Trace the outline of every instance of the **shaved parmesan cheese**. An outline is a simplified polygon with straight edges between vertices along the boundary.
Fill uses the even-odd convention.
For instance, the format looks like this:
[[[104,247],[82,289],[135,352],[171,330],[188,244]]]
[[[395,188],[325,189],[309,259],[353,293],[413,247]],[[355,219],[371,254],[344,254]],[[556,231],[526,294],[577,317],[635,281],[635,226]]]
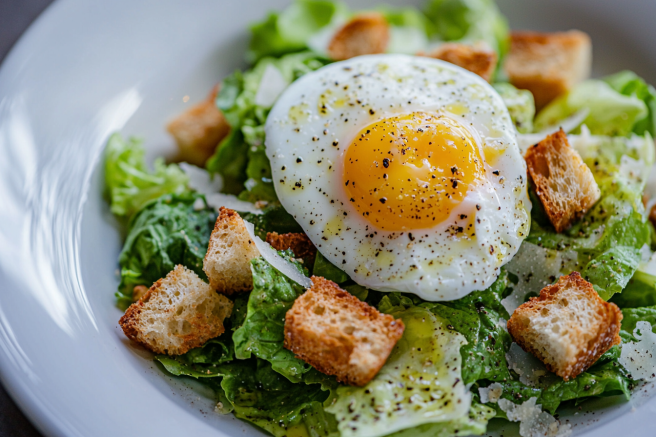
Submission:
[[[306,288],[312,287],[312,281],[298,270],[292,263],[280,256],[276,250],[270,245],[259,238],[255,233],[253,224],[244,220],[245,225],[258,250],[263,258],[276,269],[290,279],[302,286]]]
[[[552,416],[546,412],[542,411],[541,405],[536,405],[537,397],[533,397],[519,406],[508,400],[504,399],[499,400],[498,404],[501,410],[505,412],[509,421],[520,422],[520,435],[523,437],[566,437],[571,435],[571,428],[569,424],[562,425]]]
[[[494,383],[487,387],[479,387],[479,391],[480,399],[481,403],[497,403],[499,400],[503,392],[503,387],[498,383]]]
[[[223,182],[222,178],[219,174],[215,174],[213,178],[205,169],[183,162],[178,165],[187,175],[189,178],[189,187],[198,192],[206,195],[220,192],[223,187]]]
[[[241,212],[249,212],[255,214],[262,214],[263,210],[259,209],[252,203],[238,199],[237,196],[220,193],[205,195],[208,205],[218,210],[221,206]]]
[[[640,321],[636,323],[636,327],[633,332],[634,337],[640,341],[636,342],[631,342],[622,344],[621,355],[618,362],[631,374],[632,379],[650,381],[656,379],[656,334],[652,333],[652,328],[649,322]]]
[[[502,304],[510,314],[525,301],[527,294],[532,293],[538,294],[541,289],[557,280],[563,274],[567,274],[576,268],[577,253],[573,251],[562,252],[546,249],[525,241],[520,247],[519,251],[507,265],[507,270],[518,277],[518,282],[514,287],[512,293],[501,301]]]
[[[254,101],[256,105],[268,108],[274,104],[280,94],[286,89],[289,84],[278,68],[272,64],[268,64],[265,69],[260,82]]]
[[[506,355],[506,359],[509,367],[519,375],[520,381],[528,386],[535,387],[548,385],[557,380],[557,377],[548,371],[542,362],[530,354],[526,352],[516,343],[512,343]]]

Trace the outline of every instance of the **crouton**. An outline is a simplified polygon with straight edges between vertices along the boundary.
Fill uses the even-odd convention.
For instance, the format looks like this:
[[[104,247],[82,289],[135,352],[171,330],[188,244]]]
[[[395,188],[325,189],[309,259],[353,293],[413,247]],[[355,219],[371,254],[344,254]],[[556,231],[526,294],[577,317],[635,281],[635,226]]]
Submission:
[[[250,291],[253,287],[252,275],[250,261],[260,255],[245,226],[243,219],[233,210],[221,206],[213,231],[211,235],[208,249],[204,259],[203,268],[208,277],[211,287],[223,294],[230,295],[234,293]]]
[[[218,84],[205,100],[191,107],[168,123],[167,130],[175,139],[179,149],[179,159],[204,168],[206,162],[214,153],[221,140],[227,136],[230,130],[230,126],[221,112],[216,106],[215,99],[218,92]]]
[[[139,300],[145,295],[149,288],[143,285],[138,285],[133,288],[132,295],[132,301],[135,302]]]
[[[386,361],[394,346],[404,332],[404,323],[400,320],[395,320],[391,315],[383,315],[374,308],[341,289],[333,282],[317,276],[312,277],[313,286],[297,299],[286,315],[284,331],[284,347],[292,351],[299,358],[307,362],[323,373],[336,376],[338,381],[348,384],[362,386],[368,383],[375,376]]]
[[[355,16],[335,33],[328,46],[328,53],[329,57],[335,60],[343,60],[362,55],[384,53],[387,47],[389,39],[389,25],[381,13],[364,13]]]
[[[316,248],[305,233],[293,233],[279,234],[275,232],[268,232],[266,238],[266,242],[270,244],[275,250],[291,250],[297,258],[301,258],[309,265],[313,265],[316,254]]]
[[[600,190],[594,179],[591,171],[583,161],[578,153],[569,145],[566,134],[561,129],[527,150],[525,157],[529,174],[535,186],[536,193],[556,231],[561,232],[565,230],[576,220],[585,214],[595,203],[600,197]]]
[[[174,355],[184,354],[191,349],[201,346],[208,340],[218,336],[225,331],[223,322],[231,313],[234,304],[227,298],[215,292],[192,271],[179,265],[164,278],[157,281],[140,300],[130,306],[119,322],[126,336],[155,353]]]
[[[481,46],[475,46],[457,43],[447,43],[440,46],[426,56],[452,63],[478,75],[489,82],[496,68],[497,62],[497,56],[495,51]]]
[[[504,66],[511,83],[518,88],[531,90],[535,98],[536,108],[540,109],[557,97],[571,89],[574,85],[588,78],[590,74],[592,58],[592,49],[590,37],[585,33],[574,30],[572,31],[555,33],[513,32],[511,36],[511,47]]]
[[[601,299],[590,283],[583,279],[577,271],[567,276],[562,276],[557,283],[543,288],[539,297],[534,297],[516,309],[507,324],[508,331],[521,348],[539,358],[549,370],[566,380],[574,378],[592,365],[604,353],[611,347],[621,342],[619,333],[623,316],[618,307]]]

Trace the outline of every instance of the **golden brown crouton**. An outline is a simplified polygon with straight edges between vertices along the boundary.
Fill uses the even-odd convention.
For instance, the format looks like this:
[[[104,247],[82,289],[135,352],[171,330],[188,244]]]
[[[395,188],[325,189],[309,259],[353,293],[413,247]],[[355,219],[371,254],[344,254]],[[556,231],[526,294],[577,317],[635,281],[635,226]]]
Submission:
[[[511,47],[504,66],[511,83],[518,88],[531,90],[535,98],[536,108],[540,109],[555,98],[571,89],[577,83],[588,78],[590,74],[592,55],[591,40],[585,32],[573,31],[555,33],[515,32],[511,33]]]
[[[603,301],[589,282],[585,281],[577,271],[567,276],[562,276],[557,283],[542,289],[539,297],[534,297],[516,309],[507,324],[508,330],[516,343],[542,361],[549,370],[566,380],[574,378],[592,365],[604,353],[611,347],[621,342],[619,332],[623,316],[617,305]]]
[[[230,130],[230,126],[216,105],[215,100],[218,90],[218,84],[205,100],[193,106],[168,123],[167,130],[176,140],[179,150],[179,159],[204,168],[206,162],[214,153],[221,140],[227,136]]]
[[[384,53],[387,47],[389,39],[389,25],[381,13],[364,13],[355,16],[335,33],[330,42],[328,48],[329,57],[335,60],[343,60],[362,55]]]
[[[495,70],[497,63],[497,56],[495,51],[487,48],[457,43],[447,43],[440,46],[426,56],[452,63],[478,75],[489,82]]]
[[[221,206],[214,228],[211,235],[208,249],[204,259],[203,270],[207,274],[211,287],[223,294],[230,295],[234,293],[252,290],[253,285],[250,261],[260,255],[245,226],[243,219],[233,210]]]
[[[405,324],[400,320],[395,320],[391,315],[383,315],[374,308],[341,289],[333,282],[321,277],[312,277],[313,286],[297,299],[286,315],[284,333],[284,347],[295,353],[297,357],[307,362],[323,373],[336,376],[338,381],[348,384],[362,386],[366,384],[376,375],[387,359],[392,349],[403,333]]]
[[[535,186],[536,193],[556,231],[561,232],[565,230],[576,220],[585,214],[595,203],[600,197],[600,191],[595,181],[591,171],[583,161],[578,153],[569,144],[566,135],[562,129],[560,131],[548,136],[544,140],[528,149],[525,156],[529,174]]]
[[[268,232],[266,238],[266,242],[270,244],[275,250],[291,250],[297,258],[301,258],[306,261],[309,266],[313,265],[316,253],[316,248],[305,233],[293,233],[279,234],[275,232]]]
[[[119,322],[126,336],[155,353],[174,355],[184,354],[191,349],[202,345],[208,340],[218,336],[225,331],[223,322],[231,313],[234,304],[227,298],[215,292],[192,271],[179,265],[164,278],[157,281],[140,300],[130,306]]]
[[[149,288],[143,285],[138,285],[133,288],[132,297],[132,301],[135,302],[139,300],[145,295]]]

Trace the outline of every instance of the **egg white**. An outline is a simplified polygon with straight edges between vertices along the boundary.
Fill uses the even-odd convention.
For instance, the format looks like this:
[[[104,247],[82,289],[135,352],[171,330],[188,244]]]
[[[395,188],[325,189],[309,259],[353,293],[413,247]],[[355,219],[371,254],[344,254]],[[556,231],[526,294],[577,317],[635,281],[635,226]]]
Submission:
[[[273,181],[281,204],[299,223],[324,257],[343,270],[357,283],[374,290],[410,292],[432,301],[457,299],[473,291],[488,288],[499,275],[500,268],[514,256],[529,230],[531,206],[527,196],[526,166],[518,148],[513,124],[501,98],[482,78],[454,65],[435,59],[402,55],[371,55],[332,64],[302,77],[284,91],[269,114],[266,125],[266,150],[272,166]],[[350,203],[343,185],[343,154],[360,130],[378,120],[414,112],[426,112],[452,117],[471,131],[486,162],[484,181],[468,192],[463,202],[452,211],[448,219],[430,228],[395,232],[383,231],[361,216]],[[475,237],[467,238],[453,230],[460,215],[476,211]]]

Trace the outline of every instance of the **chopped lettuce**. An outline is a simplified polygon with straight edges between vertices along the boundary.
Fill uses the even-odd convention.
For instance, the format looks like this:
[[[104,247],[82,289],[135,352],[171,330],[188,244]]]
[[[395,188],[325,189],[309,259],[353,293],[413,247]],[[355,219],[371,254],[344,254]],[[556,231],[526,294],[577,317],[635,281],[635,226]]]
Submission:
[[[309,435],[315,437],[334,435],[336,429],[335,418],[324,411],[323,404],[329,395],[323,384],[292,383],[274,370],[269,362],[259,359],[243,360],[221,366],[224,375],[221,385],[237,417],[248,421],[278,437],[294,435]]]
[[[502,98],[509,112],[516,129],[520,133],[529,133],[533,131],[533,119],[535,115],[535,106],[533,94],[527,90],[521,90],[508,83],[497,83],[492,85]]]
[[[512,341],[505,328],[505,321],[510,317],[500,302],[510,290],[507,273],[503,269],[499,277],[491,287],[484,291],[476,291],[465,297],[458,300],[436,303],[423,301],[415,296],[392,293],[385,295],[378,305],[379,310],[386,313],[418,305],[428,309],[435,314],[447,320],[453,329],[465,336],[467,343],[460,348],[463,363],[462,376],[465,383],[469,384],[482,379],[497,381],[511,378],[507,365],[505,356]]]
[[[539,131],[555,126],[563,120],[584,109],[589,112],[583,123],[589,128],[591,133],[596,135],[619,136],[625,136],[632,132],[637,123],[646,118],[649,114],[647,106],[644,101],[634,94],[625,95],[615,89],[605,81],[599,80],[587,80],[576,86],[569,92],[553,101],[540,111],[535,120],[535,129]]]
[[[322,0],[296,0],[287,8],[279,12],[270,12],[266,19],[251,26],[251,39],[247,56],[248,62],[254,62],[266,56],[279,56],[300,51],[307,48],[308,41],[311,36],[334,21],[345,19],[348,15],[347,7],[342,2]]]
[[[112,213],[118,216],[129,218],[143,207],[146,203],[165,194],[179,194],[187,191],[188,176],[175,164],[166,165],[161,157],[154,161],[154,172],[148,169],[144,159],[145,151],[141,140],[134,138],[124,140],[119,133],[113,133],[108,140],[105,152],[105,189],[110,202]]]
[[[643,101],[648,109],[648,116],[643,119],[636,122],[633,128],[633,132],[639,135],[644,135],[647,131],[652,137],[656,136],[656,89],[631,71],[624,71],[607,77],[603,79],[607,83],[616,91],[626,96],[634,96]]]
[[[191,350],[185,354],[174,356],[158,355],[154,358],[161,363],[169,373],[178,376],[188,376],[196,378],[208,378],[222,376],[221,369],[217,366],[234,360],[234,346],[229,334],[224,334],[216,338],[207,341],[203,346]]]
[[[531,192],[534,207],[532,211],[532,227],[527,241],[545,248],[563,251],[574,250],[578,255],[578,265],[572,266],[595,286],[602,298],[607,299],[624,289],[640,264],[642,247],[651,241],[650,229],[643,216],[642,194],[649,170],[654,161],[653,141],[647,132],[644,137],[615,138],[584,135],[572,138],[572,146],[577,149],[592,172],[601,191],[601,198],[585,216],[564,233],[558,234],[552,228],[540,203]]]
[[[405,332],[392,351],[386,363],[372,381],[363,387],[341,386],[336,389],[336,397],[326,411],[335,414],[341,437],[375,437],[428,423],[445,423],[467,419],[471,403],[471,394],[461,378],[461,368],[462,360],[459,349],[466,341],[462,335],[451,329],[446,320],[423,307],[413,307],[391,314],[402,319],[405,325]]]
[[[264,140],[264,125],[270,109],[278,95],[285,87],[304,74],[324,66],[326,62],[310,52],[301,52],[283,56],[277,59],[269,57],[263,58],[251,69],[243,73],[238,71],[224,79],[216,103],[225,116],[232,129],[230,135],[219,144],[215,153],[208,161],[206,167],[209,172],[220,174],[224,180],[224,191],[231,194],[240,194],[240,199],[252,202],[260,200],[275,201],[277,197],[272,183],[270,165],[265,153]]]
[[[500,60],[508,50],[509,40],[509,29],[505,19],[498,9],[493,0],[430,0],[425,10],[426,16],[434,23],[435,37],[443,41],[457,41],[469,43],[485,42],[498,53]]]
[[[339,284],[343,283],[349,280],[349,276],[343,271],[335,266],[329,261],[319,252],[317,252],[313,269],[313,275],[316,276],[323,277],[336,283]]]
[[[273,204],[266,207],[261,214],[244,213],[240,212],[240,216],[246,221],[254,225],[256,235],[265,240],[268,232],[276,232],[280,234],[289,233],[304,232],[302,228],[284,208],[278,204]]]
[[[233,333],[233,340],[235,344],[235,354],[238,359],[245,359],[250,358],[252,354],[271,363],[272,369],[294,382],[300,382],[303,375],[311,369],[310,365],[295,357],[293,353],[283,347],[285,314],[291,307],[296,298],[303,294],[305,289],[289,279],[273,267],[262,258],[257,258],[251,261],[251,267],[253,274],[254,287],[249,297],[246,316],[242,325]]]
[[[459,419],[441,423],[430,423],[417,426],[418,427],[408,428],[392,434],[388,437],[445,437],[462,436],[483,435],[487,429],[487,424],[489,420],[495,417],[495,410],[487,406],[473,401],[470,410],[467,416]]]
[[[186,193],[181,195],[165,195],[147,205],[130,220],[127,237],[120,255],[121,279],[117,296],[120,307],[127,307],[132,301],[132,291],[135,286],[142,285],[149,287],[157,280],[164,277],[180,263],[206,280],[206,276],[202,269],[203,262],[217,215],[216,211],[207,206],[202,196],[194,193]]]

